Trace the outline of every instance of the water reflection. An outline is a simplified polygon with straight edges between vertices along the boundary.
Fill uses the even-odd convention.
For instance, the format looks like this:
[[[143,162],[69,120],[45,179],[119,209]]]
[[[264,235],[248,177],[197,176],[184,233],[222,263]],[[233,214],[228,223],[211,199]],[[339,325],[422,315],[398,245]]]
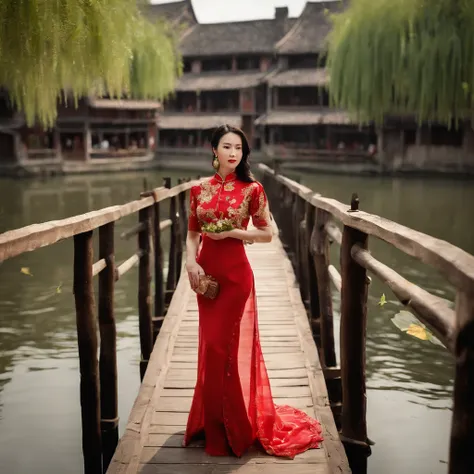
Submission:
[[[70,239],[0,263],[0,458],[5,472],[27,473],[38,467],[45,472],[82,473],[82,462],[80,432],[79,376],[74,302],[72,286],[73,243]],[[44,182],[2,180],[0,187],[0,232],[38,222],[62,218],[137,199],[143,188],[143,172],[113,176],[90,176],[59,178]],[[137,301],[137,270],[133,269],[116,284],[115,301],[117,318],[121,430],[126,420],[139,386],[139,351]],[[119,263],[129,257],[136,249],[136,241],[120,241],[119,234],[136,223],[137,216],[129,216],[116,223],[116,258]],[[155,173],[147,178],[151,186],[161,186],[163,174]],[[30,445],[31,456],[18,457],[18,446]],[[64,460],[53,459],[49,454],[53,448],[62,450]],[[195,174],[168,173],[176,184],[176,178]],[[166,231],[163,236],[163,248],[168,249],[169,239]],[[96,256],[99,242],[96,235],[94,241]]]
[[[82,473],[80,431],[79,377],[72,277],[73,248],[71,239],[27,254],[0,264],[0,458],[5,472],[26,473],[38,468],[43,472]],[[422,473],[429,472],[440,474],[447,469],[433,453],[446,453],[448,442],[453,363],[446,350],[400,332],[389,320],[402,308],[386,287],[374,278],[370,287],[367,347],[367,370],[369,435],[377,442],[369,462],[369,473],[392,472]],[[348,202],[353,191],[359,192],[362,209],[375,213],[451,242],[474,254],[473,224],[468,204],[474,200],[474,190],[472,184],[459,181],[385,179],[304,174],[300,176],[301,182],[326,196]],[[136,199],[143,188],[144,176],[152,186],[159,186],[164,175],[174,177],[191,176],[199,173],[180,171],[58,178],[46,182],[2,180],[0,186],[0,232],[37,222],[65,217]],[[137,271],[132,269],[117,284],[115,298],[118,335],[119,407],[122,429],[139,387],[138,363],[139,351],[137,312]],[[453,300],[453,288],[435,271],[382,242],[372,238],[369,246],[375,256],[413,282],[439,296]],[[134,252],[137,243],[118,239],[119,234],[136,223],[137,216],[129,216],[116,224],[116,251],[119,264]],[[424,437],[430,440],[430,449],[418,450],[416,440]],[[339,295],[336,295],[336,341],[339,337]],[[58,461],[49,455],[52,446],[65,454]],[[29,446],[30,456],[18,456],[18,446]],[[381,307],[377,304],[383,292],[387,297],[387,304]],[[339,259],[334,248],[331,261],[337,263]],[[164,249],[168,246],[168,233],[164,233]],[[22,267],[28,268],[32,276],[22,273]],[[401,439],[405,439],[402,450],[397,449]]]
[[[395,474],[401,472],[420,474],[446,474],[448,455],[454,369],[453,357],[444,348],[419,340],[399,331],[390,320],[404,307],[395,298],[389,289],[374,277],[369,288],[367,340],[367,417],[370,437],[376,441],[369,459],[369,473]],[[474,225],[468,204],[474,200],[474,187],[471,181],[429,179],[398,179],[313,175],[299,175],[301,183],[327,196],[349,203],[352,192],[358,192],[362,210],[380,215],[419,231],[449,242],[474,254]],[[439,273],[378,239],[370,238],[369,247],[374,256],[413,283],[436,295],[453,302],[455,290]],[[332,249],[331,259],[337,267],[339,260],[338,249]],[[378,303],[384,292],[388,303],[381,308]],[[337,345],[339,338],[339,319],[336,323]],[[420,444],[420,439],[430,441]]]

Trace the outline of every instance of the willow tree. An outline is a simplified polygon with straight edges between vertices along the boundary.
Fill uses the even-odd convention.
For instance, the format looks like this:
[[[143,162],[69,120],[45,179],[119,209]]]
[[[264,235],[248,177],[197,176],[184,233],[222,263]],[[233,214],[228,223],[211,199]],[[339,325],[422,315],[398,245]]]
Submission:
[[[150,23],[139,11],[136,0],[0,0],[0,86],[6,88],[15,106],[24,112],[29,124],[38,121],[44,125],[51,125],[56,117],[58,99],[63,100],[66,96],[75,98],[95,94],[100,95],[106,92],[109,96],[161,99],[174,89],[175,81],[181,70],[181,63],[172,32],[165,22]]]
[[[333,16],[334,27],[328,38],[328,65],[330,77],[330,96],[333,104],[356,114],[360,121],[373,120],[380,124],[386,114],[415,114],[419,121],[432,121],[451,125],[474,115],[473,103],[474,93],[474,0],[351,0],[347,10]]]

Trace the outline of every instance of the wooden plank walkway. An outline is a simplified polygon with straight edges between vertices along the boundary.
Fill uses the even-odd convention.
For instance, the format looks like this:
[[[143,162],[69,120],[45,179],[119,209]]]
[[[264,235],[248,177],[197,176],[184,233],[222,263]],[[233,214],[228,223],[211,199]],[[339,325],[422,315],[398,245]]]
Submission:
[[[253,449],[242,457],[209,457],[198,442],[187,448],[181,446],[196,379],[198,331],[198,312],[195,294],[191,291],[185,271],[179,283],[158,338],[145,376],[126,428],[107,473],[112,474],[136,473],[151,474],[224,474],[235,472],[246,474],[284,474],[290,469],[293,474],[350,473],[343,446],[340,441],[329,404],[326,386],[306,314],[291,265],[277,236],[270,244],[254,244],[246,249],[255,274],[261,342],[275,402],[286,403],[303,410],[321,422],[325,439],[321,449],[309,450],[292,460],[270,456]]]

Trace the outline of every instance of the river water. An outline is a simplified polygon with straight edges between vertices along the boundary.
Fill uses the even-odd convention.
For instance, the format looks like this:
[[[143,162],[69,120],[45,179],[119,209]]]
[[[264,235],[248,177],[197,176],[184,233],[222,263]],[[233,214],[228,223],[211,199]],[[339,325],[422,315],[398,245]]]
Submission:
[[[82,472],[79,378],[72,278],[73,247],[71,239],[0,263],[0,471],[9,474],[43,473],[78,474]],[[390,319],[402,308],[387,288],[374,279],[370,287],[367,345],[368,428],[370,438],[376,442],[368,464],[370,474],[443,474],[447,472],[453,374],[453,360],[444,348],[409,336],[395,327]],[[474,185],[469,181],[432,179],[378,178],[292,173],[290,175],[325,196],[348,202],[352,192],[359,192],[361,209],[380,215],[450,242],[474,254],[474,228],[471,205],[474,200]],[[42,181],[0,180],[0,232],[39,222],[61,218],[136,199],[143,188],[143,178],[147,179],[149,187],[160,185],[163,176],[179,177],[199,174],[191,171],[154,171],[109,175],[63,177]],[[139,387],[139,346],[137,312],[137,270],[133,269],[117,283],[115,299],[118,334],[118,354],[120,429],[123,429]],[[453,300],[453,289],[438,273],[375,239],[369,243],[374,255],[413,282],[442,297]],[[123,261],[135,251],[135,242],[116,240],[117,262]],[[136,215],[117,222],[117,234],[135,223]],[[336,301],[336,339],[338,339],[338,295],[334,294]],[[383,292],[388,302],[383,306],[377,305]]]

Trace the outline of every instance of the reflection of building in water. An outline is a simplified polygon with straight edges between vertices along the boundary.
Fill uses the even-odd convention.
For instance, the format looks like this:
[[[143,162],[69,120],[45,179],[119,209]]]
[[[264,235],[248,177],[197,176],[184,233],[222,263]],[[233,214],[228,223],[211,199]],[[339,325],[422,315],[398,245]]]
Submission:
[[[58,116],[55,126],[49,130],[45,130],[38,126],[27,127],[23,115],[14,110],[10,104],[7,92],[0,95],[0,163],[4,170],[20,168],[31,172],[46,171],[58,173],[72,171],[89,171],[114,167],[125,168],[136,166],[153,159],[155,144],[157,111],[160,106],[159,102],[149,101],[84,98],[79,100],[78,107],[61,105],[58,110]]]
[[[184,61],[184,73],[177,85],[176,94],[164,104],[164,111],[159,118],[159,149],[165,157],[172,150],[196,152],[207,148],[209,135],[213,127],[224,122],[242,127],[250,139],[253,150],[260,150],[269,156],[310,161],[322,161],[341,169],[348,163],[372,164],[372,171],[389,170],[474,170],[474,134],[469,126],[454,132],[444,127],[424,125],[418,128],[415,121],[400,121],[397,125],[390,121],[376,134],[373,126],[359,128],[345,112],[330,107],[327,88],[328,78],[325,69],[325,40],[330,30],[330,15],[348,3],[337,1],[307,2],[299,18],[289,18],[287,7],[276,7],[274,19],[210,24],[201,24],[196,20],[191,0],[185,0],[165,4],[144,6],[148,15],[163,16],[176,25],[181,24],[183,34],[179,45]]]

